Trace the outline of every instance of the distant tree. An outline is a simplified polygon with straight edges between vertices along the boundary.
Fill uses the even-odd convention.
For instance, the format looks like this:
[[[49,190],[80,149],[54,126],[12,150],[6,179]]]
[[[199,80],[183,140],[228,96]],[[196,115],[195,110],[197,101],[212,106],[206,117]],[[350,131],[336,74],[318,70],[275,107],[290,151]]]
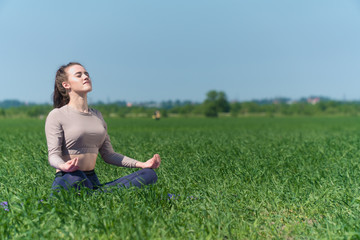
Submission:
[[[45,116],[47,115],[50,110],[51,112],[51,106],[49,105],[34,105],[32,106],[21,107],[18,109],[22,109],[21,111],[27,114],[27,116],[32,117],[36,117]]]
[[[220,92],[213,90],[212,90],[207,93],[207,97],[203,103],[204,107],[204,112],[205,116],[210,117],[216,117],[218,116],[218,112],[229,112],[230,110],[230,105],[228,101],[225,93],[221,91]]]
[[[235,103],[231,103],[230,108],[231,115],[234,117],[238,116],[241,110],[241,103],[237,102],[233,102]]]
[[[160,108],[167,109],[167,110],[173,108],[173,102],[170,100],[166,101],[162,101],[160,105],[162,107]]]
[[[225,93],[221,91],[217,93],[219,94],[218,95],[216,101],[218,108],[220,112],[229,112],[230,110],[230,105],[228,101]]]
[[[117,101],[115,102],[114,103],[114,104],[121,107],[125,107],[127,103],[126,101]]]
[[[242,114],[253,113],[257,113],[261,112],[261,108],[260,105],[254,102],[244,102],[242,103],[241,112]]]
[[[5,100],[0,102],[0,106],[1,108],[5,108],[6,110],[6,108],[17,107],[23,106],[26,104],[22,102],[21,102],[18,100]]]
[[[161,117],[165,118],[168,117],[168,111],[165,109],[161,109],[160,111]]]
[[[187,104],[189,105],[185,105],[179,108],[179,113],[184,116],[187,116],[193,111],[194,107],[193,105]]]
[[[215,103],[211,102],[206,102],[208,103],[204,103],[204,113],[206,117],[218,117],[218,109]]]

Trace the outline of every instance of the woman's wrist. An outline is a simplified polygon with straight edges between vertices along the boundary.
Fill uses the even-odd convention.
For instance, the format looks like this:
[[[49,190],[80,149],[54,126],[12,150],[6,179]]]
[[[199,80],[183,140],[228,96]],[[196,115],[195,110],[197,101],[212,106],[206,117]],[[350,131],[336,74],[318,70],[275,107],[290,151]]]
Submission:
[[[144,162],[137,161],[135,165],[136,168],[144,168]]]

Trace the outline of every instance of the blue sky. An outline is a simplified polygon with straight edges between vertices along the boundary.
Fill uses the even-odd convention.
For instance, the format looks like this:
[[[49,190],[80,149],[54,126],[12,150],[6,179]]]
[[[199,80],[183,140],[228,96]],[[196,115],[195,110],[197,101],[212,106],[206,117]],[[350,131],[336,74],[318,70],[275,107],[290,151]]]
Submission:
[[[327,96],[335,99],[360,100],[360,1],[356,0],[190,0],[173,1],[163,0],[141,1],[119,0],[89,1],[0,0],[0,100],[11,99],[40,103],[51,101],[55,73],[58,67],[71,61],[78,61],[86,67],[93,79],[93,90],[89,95],[90,102],[123,100],[131,102],[173,100],[203,101],[207,92],[212,89],[226,92],[229,100],[247,100],[280,97],[298,98],[313,95]]]

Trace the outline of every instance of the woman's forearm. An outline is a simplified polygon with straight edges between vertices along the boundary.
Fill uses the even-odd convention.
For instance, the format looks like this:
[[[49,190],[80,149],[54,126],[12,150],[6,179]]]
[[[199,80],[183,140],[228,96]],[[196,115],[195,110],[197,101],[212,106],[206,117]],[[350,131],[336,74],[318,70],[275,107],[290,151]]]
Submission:
[[[50,166],[51,166],[57,169],[60,169],[60,166],[66,162],[59,156],[54,154],[52,156],[51,154],[48,158],[48,159]]]
[[[118,153],[114,153],[105,156],[104,160],[106,163],[122,167],[132,168],[136,168],[138,167],[137,164],[140,163],[140,162],[134,159],[122,155]]]

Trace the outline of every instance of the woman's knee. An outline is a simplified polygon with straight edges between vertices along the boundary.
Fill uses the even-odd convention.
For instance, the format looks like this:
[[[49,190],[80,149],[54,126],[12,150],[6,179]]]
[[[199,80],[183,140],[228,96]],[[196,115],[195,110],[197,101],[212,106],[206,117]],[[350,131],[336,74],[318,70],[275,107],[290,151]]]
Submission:
[[[148,168],[140,170],[142,173],[140,174],[144,176],[144,179],[146,179],[148,184],[152,184],[156,183],[156,182],[158,178],[156,173],[153,169]]]

